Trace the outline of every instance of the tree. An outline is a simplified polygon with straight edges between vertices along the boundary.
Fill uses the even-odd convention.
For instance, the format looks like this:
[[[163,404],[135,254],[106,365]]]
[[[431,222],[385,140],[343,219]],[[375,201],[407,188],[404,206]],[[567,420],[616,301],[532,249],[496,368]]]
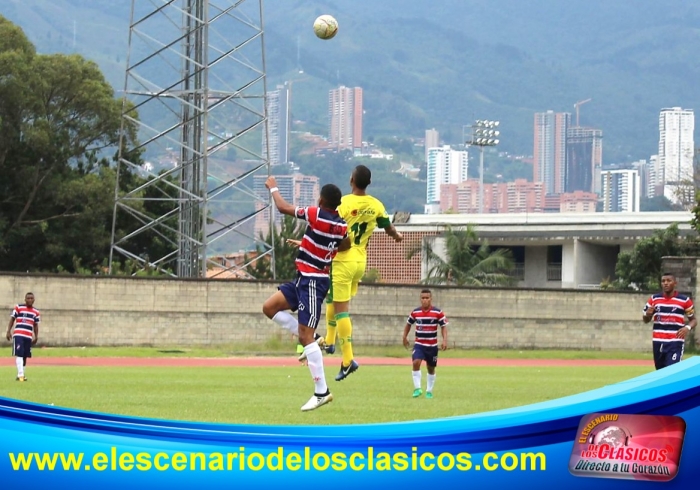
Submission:
[[[260,236],[260,240],[265,242],[274,244],[274,253],[275,275],[277,280],[284,281],[292,280],[296,274],[296,268],[295,261],[299,248],[286,242],[287,239],[294,239],[298,240],[302,238],[306,228],[305,223],[291,216],[285,215],[282,219],[282,225],[280,231],[275,225],[272,231],[268,233],[266,237]],[[274,279],[271,261],[266,258],[263,258],[255,261],[248,271],[255,279]],[[265,251],[258,245],[256,254],[261,255]],[[250,258],[246,257],[245,262],[249,262]]]
[[[0,16],[0,141],[0,172],[3,176],[0,185],[0,267],[6,270],[28,269],[53,270],[59,263],[72,268],[74,254],[89,261],[108,244],[110,227],[107,222],[111,212],[110,202],[114,187],[114,173],[100,163],[101,151],[116,145],[119,138],[121,105],[113,96],[113,91],[95,64],[78,56],[38,55],[19,28]]]
[[[111,166],[109,154],[114,153],[123,130],[127,147],[133,147],[136,140],[135,125],[121,126],[122,102],[114,98],[114,93],[95,63],[76,55],[38,55],[22,31],[4,18],[0,16],[0,176],[0,270],[74,271],[91,269],[98,272],[108,254],[111,237],[111,225],[116,172]]]
[[[658,288],[661,275],[662,260],[663,256],[684,256],[694,248],[694,242],[680,238],[678,225],[674,224],[663,230],[656,230],[651,237],[645,238],[637,242],[631,252],[623,252],[619,254],[616,266],[616,273],[617,279],[614,284],[616,289],[653,290]]]
[[[479,240],[474,226],[468,225],[463,229],[454,229],[450,226],[446,227],[443,236],[445,243],[445,258],[436,252],[430,239],[424,239],[423,243],[412,249],[407,256],[409,260],[418,253],[422,254],[428,269],[424,284],[442,284],[462,286],[504,286],[512,284],[513,278],[507,273],[514,268],[514,262],[510,250],[504,249],[491,250],[485,240],[476,246]]]

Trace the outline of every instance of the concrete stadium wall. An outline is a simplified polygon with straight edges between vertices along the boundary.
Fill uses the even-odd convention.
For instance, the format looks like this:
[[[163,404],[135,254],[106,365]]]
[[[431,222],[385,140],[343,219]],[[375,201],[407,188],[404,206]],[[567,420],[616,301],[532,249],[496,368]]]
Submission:
[[[262,302],[276,290],[276,283],[267,282],[211,280],[185,280],[54,275],[24,275],[0,274],[0,306],[8,313],[30,290],[37,296],[35,305],[42,313],[40,345],[53,346],[187,346],[229,343],[262,343],[274,337],[282,338],[282,331],[261,313]],[[641,323],[641,310],[647,298],[646,294],[611,292],[560,290],[485,289],[433,287],[434,303],[444,310],[449,320],[449,345],[463,348],[535,348],[651,351],[651,326]],[[362,285],[351,306],[354,327],[353,338],[356,345],[400,345],[403,326],[410,311],[419,305],[420,286],[382,285]]]

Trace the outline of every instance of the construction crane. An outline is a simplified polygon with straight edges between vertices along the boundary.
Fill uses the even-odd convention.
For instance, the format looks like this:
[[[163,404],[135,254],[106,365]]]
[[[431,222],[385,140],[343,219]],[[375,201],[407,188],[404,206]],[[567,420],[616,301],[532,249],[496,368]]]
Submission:
[[[579,101],[574,104],[574,107],[576,111],[576,127],[580,127],[579,118],[579,110],[580,106],[592,100],[591,98],[585,100]]]

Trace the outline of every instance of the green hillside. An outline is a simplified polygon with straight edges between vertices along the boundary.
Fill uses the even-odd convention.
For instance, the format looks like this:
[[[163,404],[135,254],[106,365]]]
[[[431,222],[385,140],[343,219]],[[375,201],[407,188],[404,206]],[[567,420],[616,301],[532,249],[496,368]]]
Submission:
[[[575,101],[592,98],[581,110],[581,122],[604,129],[604,161],[609,163],[647,157],[656,151],[658,140],[658,110],[669,106],[700,107],[696,82],[700,73],[695,54],[700,50],[700,6],[697,2],[636,0],[557,0],[476,2],[472,0],[380,0],[311,1],[307,0],[265,0],[267,65],[271,85],[292,77],[299,78],[298,67],[303,68],[306,79],[294,83],[294,116],[319,133],[325,131],[326,89],[341,84],[365,88],[365,137],[386,135],[421,136],[425,128],[436,127],[447,140],[456,144],[461,138],[463,125],[481,117],[502,120],[502,149],[515,153],[532,153],[532,113],[549,109],[572,112]],[[99,63],[117,90],[122,87],[131,1],[87,0],[5,0],[0,12],[25,30],[40,52],[77,52]],[[327,42],[316,39],[310,29],[314,17],[322,12],[336,15],[341,26],[337,38]]]

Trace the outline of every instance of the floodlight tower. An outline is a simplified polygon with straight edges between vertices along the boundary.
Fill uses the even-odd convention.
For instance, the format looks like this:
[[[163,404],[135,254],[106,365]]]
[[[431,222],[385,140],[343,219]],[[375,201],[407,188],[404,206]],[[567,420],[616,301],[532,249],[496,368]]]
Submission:
[[[483,215],[484,209],[484,147],[498,145],[499,141],[497,138],[500,133],[496,128],[500,125],[500,121],[478,120],[471,126],[472,130],[471,140],[466,142],[466,144],[480,147],[480,165],[479,198],[479,213]]]
[[[143,269],[157,269],[178,277],[206,277],[208,266],[215,264],[211,255],[230,251],[258,249],[254,257],[227,269],[239,269],[241,274],[249,263],[272,253],[272,246],[255,237],[252,226],[255,216],[270,207],[270,196],[255,194],[253,175],[269,175],[269,155],[263,153],[263,141],[267,139],[266,78],[262,0],[132,0],[122,122],[122,141],[120,145],[110,256],[110,274],[116,254],[135,262]],[[125,139],[130,128],[137,129],[139,142],[136,148],[128,150]]]

